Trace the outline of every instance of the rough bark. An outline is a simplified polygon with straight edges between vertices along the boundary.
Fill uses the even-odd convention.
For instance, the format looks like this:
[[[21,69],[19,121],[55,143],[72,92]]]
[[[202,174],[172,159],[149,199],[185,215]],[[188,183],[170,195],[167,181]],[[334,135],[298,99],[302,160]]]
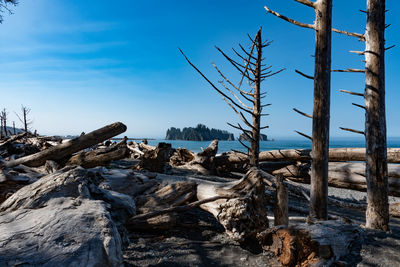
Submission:
[[[125,125],[119,122],[111,124],[99,129],[66,142],[42,151],[35,154],[20,158],[13,161],[8,162],[3,166],[10,167],[22,164],[33,167],[37,167],[45,164],[46,160],[55,160],[53,161],[61,160],[70,155],[83,149],[90,147],[119,134],[123,133],[127,129]]]
[[[227,233],[232,239],[240,242],[250,238],[254,238],[257,233],[262,231],[268,227],[268,222],[266,206],[268,204],[268,200],[265,194],[265,187],[263,183],[262,175],[259,169],[252,167],[241,180],[229,183],[203,182],[198,184],[197,189],[197,198],[200,200],[207,199],[216,196],[224,196],[235,197],[228,200],[221,199],[216,201],[204,204],[199,207],[211,213],[224,227]]]
[[[331,266],[343,256],[347,255],[349,250],[354,246],[361,244],[364,236],[361,228],[357,225],[347,224],[340,221],[321,221],[314,224],[299,224],[291,227],[281,226],[268,229],[256,236],[264,250],[272,251],[279,259],[283,266]]]
[[[327,216],[328,176],[329,140],[330,110],[330,84],[331,62],[331,49],[332,7],[332,0],[318,0],[315,4],[315,11],[316,15],[315,26],[316,39],[315,52],[314,92],[313,119],[312,142],[311,188],[310,205],[310,215],[316,218],[326,220]]]
[[[251,128],[252,138],[250,141],[251,145],[251,149],[249,151],[250,162],[250,166],[258,167],[259,161],[259,142],[260,138],[261,106],[260,96],[261,90],[261,71],[262,51],[262,47],[261,28],[256,36],[257,40],[256,42],[257,46],[256,48],[257,50],[257,58],[255,71],[254,76],[254,87],[253,106],[252,115],[253,123]]]
[[[288,192],[286,187],[284,183],[283,182],[283,176],[279,174],[276,178],[276,191],[274,207],[274,224],[275,226],[280,225],[288,225],[289,221],[288,212]]]
[[[172,151],[171,144],[160,142],[155,149],[149,150],[145,150],[142,152],[146,153],[140,158],[140,162],[139,163],[135,168],[139,170],[143,170],[143,169],[155,172],[164,173],[166,172],[168,167],[170,167],[168,163],[170,158],[172,154]]]
[[[384,37],[385,27],[385,0],[367,0],[367,22],[365,35],[366,47],[365,57],[366,63],[366,68],[365,107],[366,113],[365,130],[367,167],[366,165],[367,187],[367,197],[368,207],[366,213],[366,227],[389,231],[388,188],[387,157],[386,130],[385,99],[385,65],[384,61],[385,53],[385,41]]]
[[[92,168],[98,166],[104,166],[114,160],[119,160],[128,157],[129,151],[126,144],[118,144],[103,149],[99,149],[93,150],[86,152],[80,152],[69,159],[66,165],[78,165],[84,168]]]

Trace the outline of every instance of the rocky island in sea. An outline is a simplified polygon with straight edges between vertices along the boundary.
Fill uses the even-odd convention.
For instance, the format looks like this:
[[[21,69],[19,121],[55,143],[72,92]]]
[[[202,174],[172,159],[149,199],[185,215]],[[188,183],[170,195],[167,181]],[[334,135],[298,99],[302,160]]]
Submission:
[[[168,140],[180,140],[201,141],[208,141],[216,139],[221,140],[226,140],[231,141],[235,140],[233,134],[225,130],[214,129],[214,128],[210,129],[206,126],[202,124],[198,124],[195,128],[189,127],[182,128],[182,132],[179,128],[172,127],[169,129],[167,131],[165,139]]]

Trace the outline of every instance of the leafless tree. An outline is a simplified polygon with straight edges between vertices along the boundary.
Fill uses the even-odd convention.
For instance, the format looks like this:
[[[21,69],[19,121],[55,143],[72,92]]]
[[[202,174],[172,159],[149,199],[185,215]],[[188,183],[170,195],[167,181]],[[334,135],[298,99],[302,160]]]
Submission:
[[[295,71],[303,76],[314,81],[314,97],[313,116],[309,115],[294,108],[294,110],[302,115],[313,119],[312,137],[300,132],[295,131],[303,136],[312,140],[312,155],[311,178],[310,213],[311,217],[327,220],[328,180],[329,142],[330,110],[330,83],[331,61],[331,31],[337,29],[332,29],[331,23],[332,19],[332,0],[319,0],[315,1],[303,0],[294,0],[314,9],[316,15],[314,24],[308,24],[300,22],[282,15],[270,9],[266,6],[266,11],[279,18],[298,26],[315,30],[316,37],[315,44],[315,67],[314,76],[307,75],[297,70]]]
[[[15,121],[13,121],[13,134],[16,135],[16,132]]]
[[[8,12],[10,14],[12,14],[12,10],[9,7],[10,3],[11,5],[15,5],[19,2],[15,0],[0,0],[0,23],[2,23],[3,19],[3,16],[1,14],[2,12],[3,14],[4,10]]]
[[[4,137],[7,137],[8,133],[7,128],[7,119],[8,113],[5,108],[0,112],[1,113],[0,118],[1,116],[2,124],[2,131],[4,131]]]
[[[263,108],[271,104],[261,105],[261,99],[266,94],[261,92],[261,82],[265,79],[274,75],[284,70],[284,68],[275,72],[269,69],[273,66],[266,66],[263,62],[262,52],[264,47],[269,46],[271,42],[268,41],[262,42],[262,28],[260,28],[254,39],[249,36],[251,43],[249,50],[239,44],[241,53],[234,49],[232,50],[237,56],[241,63],[233,59],[223,52],[220,48],[216,47],[219,52],[239,71],[241,77],[239,82],[236,84],[226,77],[218,67],[213,62],[213,66],[223,79],[219,83],[224,89],[220,89],[212,82],[195,66],[188,59],[180,49],[180,51],[191,66],[219,93],[226,102],[234,111],[248,128],[246,129],[239,123],[235,125],[227,123],[232,127],[241,131],[246,138],[250,143],[250,147],[239,140],[243,146],[247,148],[249,153],[249,162],[251,166],[258,166],[259,162],[259,150],[260,130],[267,128],[269,126],[261,126],[261,117],[269,114],[262,114]],[[248,90],[242,89],[242,84],[246,78],[249,88]],[[252,122],[246,117],[251,116]],[[225,88],[227,94],[223,92]]]
[[[365,69],[359,69],[350,68],[343,70],[333,70],[339,72],[356,72],[365,74],[365,89],[363,94],[361,93],[344,90],[339,90],[352,95],[364,97],[365,102],[365,106],[354,103],[352,104],[365,110],[365,131],[356,130],[349,128],[341,128],[341,129],[365,135],[366,145],[366,167],[367,197],[366,226],[370,228],[385,230],[389,230],[388,178],[387,155],[386,119],[385,110],[385,51],[395,46],[385,47],[385,41],[384,37],[385,29],[390,26],[385,24],[385,0],[367,0],[367,11],[361,11],[367,15],[366,31],[359,39],[365,42],[365,51],[350,51],[350,52],[365,56]]]
[[[28,119],[28,116],[31,110],[31,109],[27,107],[22,105],[21,107],[22,117],[21,117],[16,113],[15,113],[18,118],[23,124],[24,128],[24,132],[28,132],[29,128],[29,127],[32,123],[32,120]]]

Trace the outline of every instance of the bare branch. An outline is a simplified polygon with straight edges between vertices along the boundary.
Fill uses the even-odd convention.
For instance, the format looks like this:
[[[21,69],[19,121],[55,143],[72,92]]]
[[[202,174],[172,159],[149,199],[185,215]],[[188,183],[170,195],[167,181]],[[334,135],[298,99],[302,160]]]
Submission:
[[[309,7],[315,8],[315,3],[311,1],[307,0],[294,0],[297,2],[305,5]]]
[[[246,148],[250,151],[251,150],[250,147],[243,143],[240,139],[240,137],[238,140],[240,144]]]
[[[304,137],[311,140],[312,142],[312,137],[303,133],[299,131],[294,130],[296,131],[295,132]]]
[[[385,30],[386,29],[392,25],[390,24],[386,24],[385,26]]]
[[[312,116],[303,112],[302,112],[295,108],[293,108],[294,111],[308,118],[312,118]]]
[[[347,93],[353,95],[360,96],[364,97],[364,94],[359,93],[345,90],[338,90],[341,92]]]
[[[244,152],[238,150],[232,149],[233,152],[237,153],[242,154],[248,157],[249,156],[248,153],[244,153]]]
[[[387,50],[388,50],[396,46],[397,45],[394,45],[390,46],[384,49]]]
[[[362,131],[356,130],[349,128],[338,127],[342,130],[347,131],[360,134],[364,135],[366,134]]]
[[[267,78],[275,75],[287,69],[284,68],[282,69],[281,69],[277,71],[267,75],[259,76],[262,78]]]
[[[295,72],[306,78],[313,80],[314,80],[314,77],[309,75],[307,75],[296,69],[295,68]]]
[[[240,93],[244,99],[245,98],[247,101],[252,102],[253,102],[253,100],[247,97],[244,93],[240,92]]]
[[[250,114],[252,114],[251,112],[246,109],[245,109],[235,102],[230,97],[225,94],[212,83],[197,67],[193,65],[180,48],[178,48],[188,63],[204,78],[218,93],[220,93],[224,100],[228,99],[234,105],[240,109]]]
[[[264,7],[266,10],[266,11],[273,15],[286,21],[295,25],[306,28],[315,29],[315,28],[314,24],[305,24],[282,15],[270,9],[266,6]]]
[[[221,49],[216,46],[215,46],[218,51],[235,67],[238,71],[248,79],[251,80],[255,80],[248,75],[250,74],[246,74],[247,70],[247,68],[239,63],[232,59],[224,53]],[[243,68],[245,70],[240,69],[239,67]]]
[[[229,83],[231,86],[240,92],[247,95],[254,96],[254,94],[250,93],[247,92],[240,89],[234,85],[231,81],[227,79],[225,75],[223,75],[223,74],[213,62],[212,64],[217,71],[225,81]]]
[[[355,103],[352,103],[352,105],[359,107],[365,110],[366,109],[365,106],[360,105]]]
[[[222,86],[232,94],[243,107],[249,110],[252,110],[252,108],[243,103],[239,97],[231,90],[225,85],[223,81],[218,82],[223,85]]]
[[[260,127],[260,131],[261,130],[268,128],[269,128],[268,124],[267,126]]]
[[[365,69],[357,69],[347,68],[349,69],[341,70],[340,69],[334,70],[330,70],[333,72],[346,72],[361,73],[365,73]]]
[[[355,53],[359,55],[365,55],[365,51],[357,51],[351,50],[348,52],[353,53]]]
[[[332,28],[332,32],[333,31],[337,33],[344,34],[348,36],[355,37],[362,41],[365,41],[365,36],[362,34],[349,32]]]

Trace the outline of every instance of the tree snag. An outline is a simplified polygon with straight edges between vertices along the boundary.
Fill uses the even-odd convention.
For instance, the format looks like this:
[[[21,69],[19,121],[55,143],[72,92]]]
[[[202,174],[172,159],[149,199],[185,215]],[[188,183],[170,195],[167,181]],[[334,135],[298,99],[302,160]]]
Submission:
[[[314,80],[313,127],[311,141],[312,139],[312,170],[311,187],[310,210],[310,215],[318,219],[327,220],[328,177],[329,145],[330,104],[330,84],[331,62],[332,0],[318,0],[315,2],[304,0],[298,2],[307,6],[314,8],[316,16],[314,24],[308,24],[302,23],[282,15],[266,7],[267,11],[275,16],[293,24],[301,27],[314,29],[316,34],[315,57],[315,67],[314,76],[305,75],[298,71],[301,75]],[[309,138],[308,136],[299,132],[298,133]],[[350,34],[342,30],[341,33]]]
[[[366,158],[367,198],[368,205],[366,213],[366,227],[388,231],[389,227],[388,183],[388,178],[386,132],[385,99],[385,65],[384,61],[385,51],[385,41],[384,37],[385,27],[385,0],[367,0],[367,20],[365,36],[366,44],[365,61],[366,70],[365,103],[365,119]]]
[[[239,139],[239,142],[248,150],[250,166],[258,167],[259,161],[259,150],[260,130],[268,128],[268,126],[261,127],[261,117],[269,114],[262,114],[262,108],[271,104],[261,105],[261,98],[264,93],[261,92],[261,82],[265,79],[281,72],[283,69],[274,72],[270,70],[271,66],[265,67],[265,64],[262,64],[262,49],[270,45],[271,42],[263,42],[261,34],[263,28],[260,28],[254,39],[249,36],[252,43],[248,51],[243,46],[239,44],[240,49],[242,50],[243,54],[238,53],[234,48],[233,50],[243,63],[239,63],[227,55],[220,49],[216,47],[219,52],[239,71],[241,78],[237,86],[223,74],[213,62],[214,67],[223,79],[220,83],[232,96],[232,98],[223,92],[216,86],[196,67],[188,59],[180,49],[180,51],[191,66],[216,90],[239,117],[248,128],[248,129],[243,128],[239,123],[235,125],[228,123],[232,128],[242,131],[242,135],[250,142],[250,147]],[[246,77],[250,89],[246,91],[241,88],[243,81]],[[246,116],[251,116],[252,123],[247,117]],[[250,101],[250,106],[246,103]],[[234,93],[235,89],[238,93]]]

